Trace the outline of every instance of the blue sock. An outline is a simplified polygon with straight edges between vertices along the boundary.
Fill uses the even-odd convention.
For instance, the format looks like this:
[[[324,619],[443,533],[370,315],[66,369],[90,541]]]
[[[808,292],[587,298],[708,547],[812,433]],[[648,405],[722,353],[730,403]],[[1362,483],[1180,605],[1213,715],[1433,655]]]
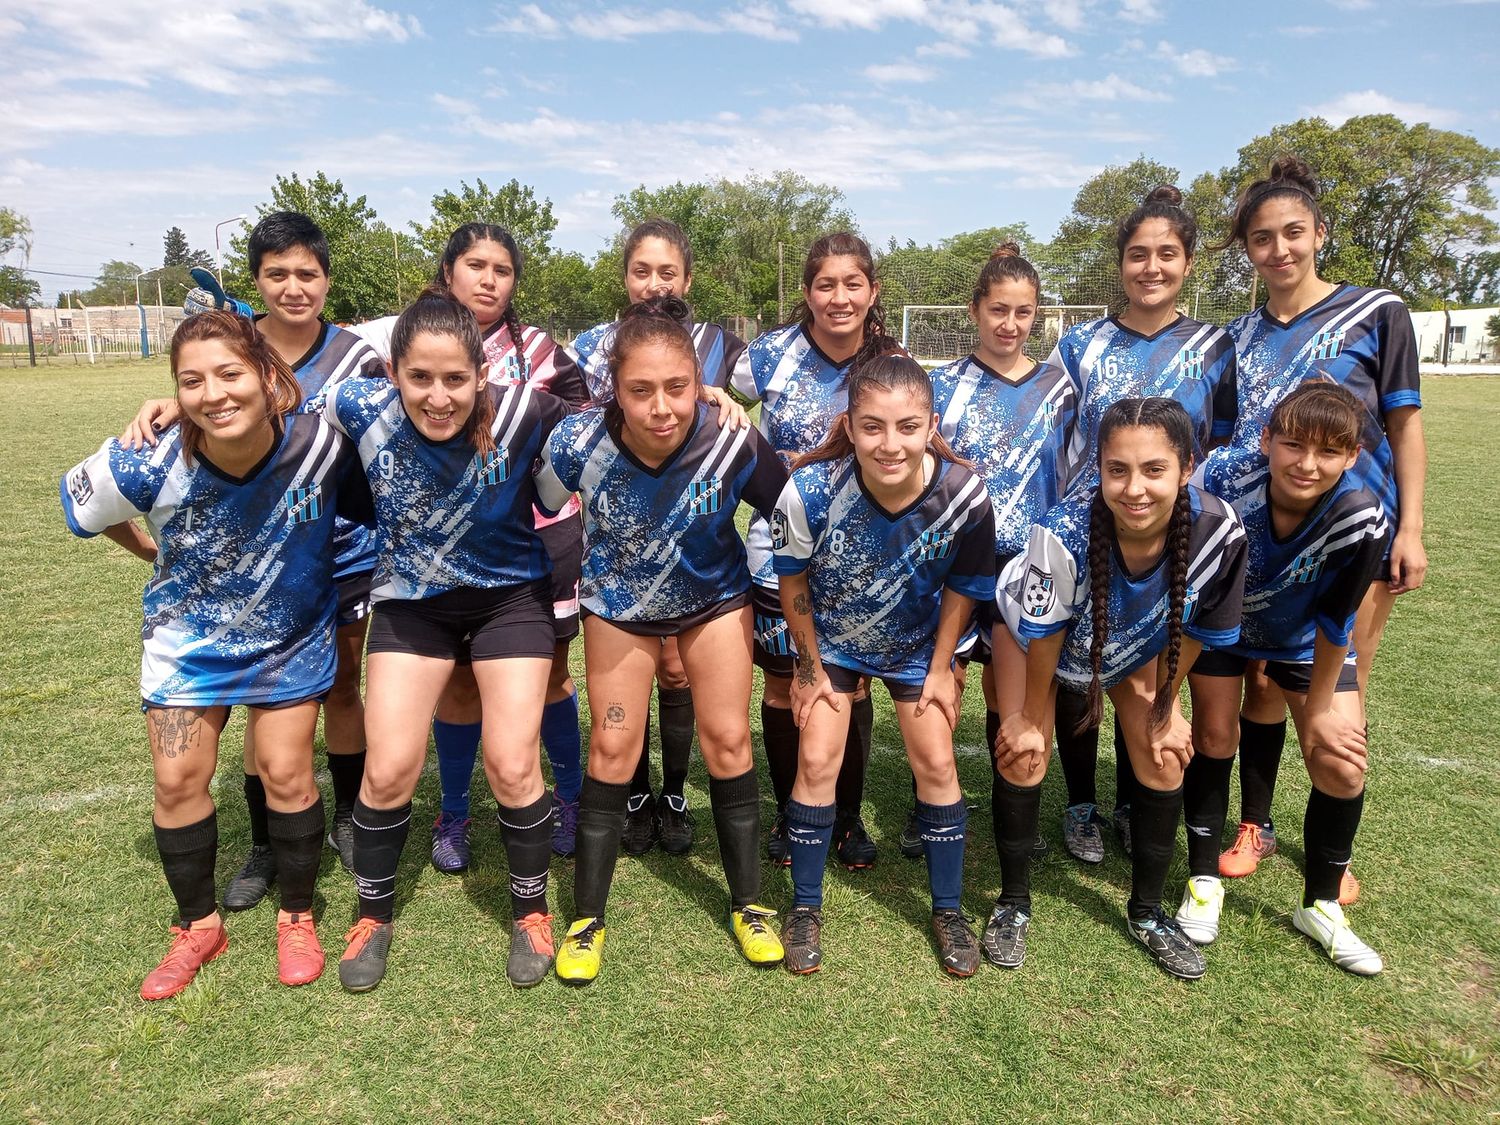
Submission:
[[[442,793],[441,808],[443,813],[460,818],[468,818],[470,813],[469,790],[480,743],[482,723],[454,724],[435,719],[432,724]]]
[[[582,785],[581,750],[578,699],[575,691],[565,699],[544,705],[541,724],[541,739],[547,753],[554,776],[554,790],[558,799],[571,802],[579,799]]]
[[[809,806],[792,799],[787,801],[786,814],[795,905],[821,907],[823,876],[832,839],[832,829],[836,816],[834,804]]]
[[[927,864],[934,911],[960,908],[967,809],[962,797],[956,804],[938,806],[917,800],[916,810]]]

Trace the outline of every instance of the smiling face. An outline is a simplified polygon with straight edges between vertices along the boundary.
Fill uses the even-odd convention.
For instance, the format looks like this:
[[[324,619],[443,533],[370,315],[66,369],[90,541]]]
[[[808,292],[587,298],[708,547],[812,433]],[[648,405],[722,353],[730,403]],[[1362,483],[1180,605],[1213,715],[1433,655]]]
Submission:
[[[636,304],[654,296],[674,296],[680,299],[685,299],[692,285],[692,276],[686,267],[681,252],[667,240],[653,235],[641,239],[633,250],[625,268],[625,285],[630,302]]]
[[[322,314],[326,301],[330,280],[316,256],[305,247],[297,246],[285,251],[266,253],[261,259],[255,283],[271,319],[288,328],[299,329],[314,324]]]
[[[394,378],[407,414],[419,432],[431,441],[445,441],[460,434],[473,411],[482,381],[481,372],[474,366],[462,342],[457,337],[418,331],[396,366]]]
[[[809,286],[804,287],[803,294],[812,316],[811,333],[816,344],[833,359],[841,360],[853,355],[858,349],[863,339],[865,317],[879,295],[879,285],[865,274],[857,258],[851,255],[834,255],[823,261]]]
[[[1318,224],[1312,211],[1302,199],[1287,195],[1276,195],[1262,202],[1248,221],[1245,240],[1247,254],[1254,268],[1273,294],[1290,295],[1309,282],[1316,283],[1316,254],[1323,246],[1326,236],[1326,228]]]
[[[1127,244],[1120,265],[1121,281],[1131,308],[1147,315],[1161,314],[1174,309],[1184,280],[1191,267],[1192,258],[1186,253],[1180,237],[1172,224],[1161,218],[1150,218],[1141,222]]]
[[[269,416],[267,388],[258,371],[222,339],[188,341],[179,348],[175,377],[177,400],[185,416],[202,431],[205,450],[211,451],[216,447],[229,448],[263,437]]]
[[[1101,495],[1114,518],[1117,538],[1122,541],[1147,543],[1164,538],[1180,489],[1191,473],[1191,462],[1183,463],[1164,430],[1158,426],[1121,426],[1112,432],[1100,451]]]
[[[649,463],[658,464],[678,448],[689,434],[698,403],[699,386],[694,356],[682,346],[663,338],[651,338],[633,347],[615,372],[616,399],[621,408],[623,419],[623,439],[632,452]]]
[[[445,279],[453,296],[471,311],[482,330],[487,329],[503,316],[510,303],[516,283],[515,267],[510,253],[501,243],[481,238],[460,254],[450,267],[445,270]]]
[[[939,422],[932,410],[930,401],[924,402],[908,389],[885,390],[871,387],[843,418],[865,486],[878,496],[897,496],[920,492],[928,444]]]
[[[1360,448],[1350,449],[1323,437],[1286,434],[1271,434],[1268,428],[1262,432],[1261,450],[1268,460],[1270,498],[1275,507],[1293,514],[1303,514],[1311,510],[1322,496],[1334,488],[1343,472],[1355,465]]]
[[[1027,280],[1005,278],[990,285],[985,299],[970,306],[969,315],[977,330],[977,352],[979,360],[994,370],[1007,371],[1017,360],[1029,337],[1037,311],[1037,295],[1035,287]]]

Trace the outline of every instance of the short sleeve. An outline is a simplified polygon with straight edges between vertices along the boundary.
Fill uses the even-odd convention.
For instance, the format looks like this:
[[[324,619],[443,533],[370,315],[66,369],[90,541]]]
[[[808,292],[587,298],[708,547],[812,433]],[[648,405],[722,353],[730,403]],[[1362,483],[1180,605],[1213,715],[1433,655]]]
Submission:
[[[573,457],[568,427],[557,427],[548,436],[535,482],[537,505],[550,516],[555,515],[566,505],[569,498],[576,490],[577,484],[576,474],[571,472]]]
[[[769,520],[775,572],[779,575],[793,575],[802,573],[808,568],[816,542],[795,476],[786,482]]]
[[[144,496],[128,495],[115,471],[117,463],[140,459],[137,454],[122,449],[113,437],[93,455],[68,471],[60,482],[60,497],[65,519],[71,532],[81,537],[92,537],[113,526],[144,514],[150,509],[150,500]]]
[[[1367,533],[1345,553],[1338,566],[1331,569],[1325,568],[1314,610],[1315,623],[1319,631],[1332,643],[1346,646],[1351,643],[1355,616],[1371,584],[1379,574],[1389,540],[1389,526],[1383,517],[1367,527]]]
[[[995,523],[993,510],[987,494],[981,488],[980,497],[983,502],[974,504],[960,534],[953,563],[943,585],[978,602],[987,603],[995,597]]]
[[[772,517],[778,501],[789,479],[787,469],[760,430],[751,428],[749,441],[754,453],[754,466],[741,494],[742,500],[768,519]]]
[[[1421,407],[1418,347],[1409,311],[1403,303],[1394,300],[1381,308],[1381,339],[1376,363],[1375,382],[1382,415],[1401,407]]]
[[[1190,579],[1190,593],[1196,598],[1191,614],[1183,625],[1183,632],[1210,648],[1221,648],[1234,644],[1239,638],[1243,610],[1244,586],[1247,563],[1247,542],[1243,529],[1234,520],[1225,520],[1228,525],[1223,543],[1215,550],[1213,570],[1194,582]]]
[[[756,384],[752,370],[753,348],[748,346],[736,359],[729,382],[730,389],[748,401],[759,401],[761,394]]]
[[[1078,591],[1078,573],[1074,556],[1065,543],[1049,527],[1037,523],[1032,528],[1026,551],[1006,567],[1006,580],[997,590],[997,607],[1018,640],[1047,636],[1065,629],[1075,617]]]

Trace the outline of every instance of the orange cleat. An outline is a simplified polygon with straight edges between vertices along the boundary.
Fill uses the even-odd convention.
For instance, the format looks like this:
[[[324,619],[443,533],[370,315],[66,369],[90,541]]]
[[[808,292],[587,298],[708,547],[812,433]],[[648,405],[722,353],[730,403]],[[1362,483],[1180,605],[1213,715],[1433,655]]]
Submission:
[[[325,956],[317,937],[312,916],[280,910],[277,919],[278,974],[281,983],[290,986],[299,986],[313,982],[323,973]]]
[[[1276,837],[1273,829],[1264,829],[1257,824],[1241,822],[1235,842],[1231,848],[1221,854],[1219,862],[1220,876],[1234,878],[1247,876],[1255,872],[1260,861],[1276,851]]]
[[[1360,883],[1349,868],[1346,868],[1341,878],[1337,900],[1340,906],[1352,905],[1358,901],[1361,889]]]
[[[171,927],[172,943],[169,951],[153,971],[147,975],[140,989],[141,999],[149,1001],[162,1000],[179,994],[193,981],[201,967],[224,952],[228,945],[227,932],[215,914],[213,923],[201,925],[206,919],[185,928],[175,925]]]

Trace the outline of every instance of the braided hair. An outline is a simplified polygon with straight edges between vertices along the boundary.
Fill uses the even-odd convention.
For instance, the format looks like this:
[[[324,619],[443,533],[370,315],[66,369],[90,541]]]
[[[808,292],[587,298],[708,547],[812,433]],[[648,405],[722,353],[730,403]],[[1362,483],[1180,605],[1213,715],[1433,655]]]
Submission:
[[[1099,490],[1091,503],[1088,556],[1092,626],[1090,651],[1091,681],[1087,692],[1088,709],[1076,729],[1080,732],[1099,726],[1102,715],[1101,669],[1110,631],[1109,607],[1116,529],[1114,516]],[[1162,398],[1121,399],[1106,410],[1100,423],[1098,441],[1102,463],[1103,451],[1115,430],[1140,427],[1160,429],[1185,470],[1192,462],[1192,424],[1184,408],[1173,400]],[[1167,529],[1164,550],[1170,567],[1167,657],[1167,685],[1176,681],[1186,600],[1192,506],[1185,478],[1177,494]],[[1157,691],[1148,717],[1152,728],[1161,725],[1169,711],[1173,696],[1166,690]]]
[[[865,240],[847,230],[825,235],[816,240],[809,249],[802,273],[803,292],[810,290],[825,262],[833,257],[852,257],[873,289],[878,281],[872,252]],[[851,376],[876,357],[891,354],[904,354],[900,344],[886,332],[884,309],[877,295],[865,316],[860,347],[852,358],[848,371]],[[812,312],[804,296],[793,309],[793,321],[806,330],[812,324]]]

